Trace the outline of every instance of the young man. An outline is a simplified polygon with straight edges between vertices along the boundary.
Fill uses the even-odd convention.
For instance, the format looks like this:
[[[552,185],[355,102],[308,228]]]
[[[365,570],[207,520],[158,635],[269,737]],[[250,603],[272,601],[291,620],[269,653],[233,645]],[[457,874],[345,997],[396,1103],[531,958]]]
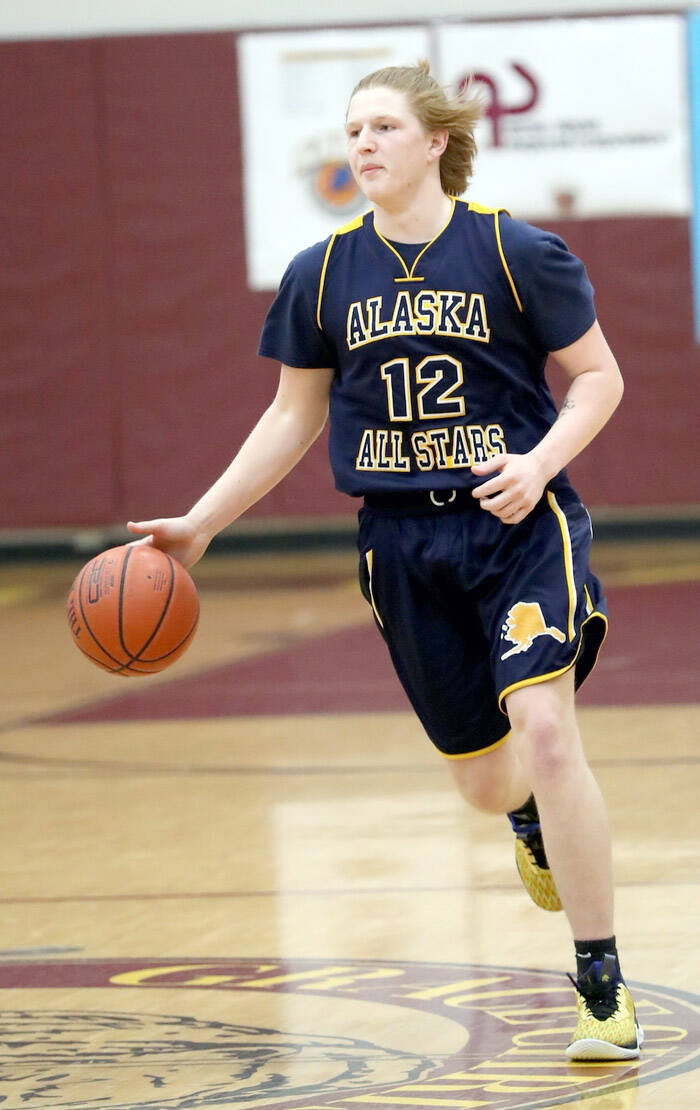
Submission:
[[[582,751],[574,710],[574,689],[592,669],[608,623],[599,584],[588,568],[590,521],[562,468],[590,442],[614,412],[623,391],[619,370],[598,325],[585,269],[560,240],[496,211],[458,200],[470,176],[479,106],[475,99],[450,100],[423,64],[379,70],[359,83],[350,100],[346,122],[349,163],[372,209],[292,260],[265,321],[259,352],[283,363],[278,393],[227,470],[185,517],[128,525],[190,566],[202,555],[213,536],[272,488],[298,461],[323,428],[330,403],[330,457],[338,489],[363,499],[359,536],[361,585],[405,690],[434,745],[449,759],[459,790],[476,808],[508,815],[515,833],[517,869],[534,901],[548,910],[565,909],[576,943],[578,1025],[566,1054],[573,1059],[623,1059],[638,1056],[642,1037],[620,969],[613,932],[611,847],[605,806]],[[571,383],[558,417],[542,373],[550,352]]]

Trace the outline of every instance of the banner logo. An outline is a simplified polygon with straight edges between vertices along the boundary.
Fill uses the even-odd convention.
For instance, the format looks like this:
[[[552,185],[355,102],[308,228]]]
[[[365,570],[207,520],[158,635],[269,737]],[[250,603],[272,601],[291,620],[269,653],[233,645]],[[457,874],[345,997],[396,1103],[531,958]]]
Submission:
[[[503,140],[501,122],[503,117],[530,112],[538,103],[540,92],[538,81],[528,68],[518,62],[510,62],[510,68],[521,77],[524,85],[523,98],[519,103],[506,104],[501,98],[500,85],[494,77],[484,72],[476,72],[464,75],[457,83],[457,91],[461,95],[471,84],[485,86],[486,93],[482,94],[485,101],[484,115],[491,123],[491,146],[496,147],[503,145]]]

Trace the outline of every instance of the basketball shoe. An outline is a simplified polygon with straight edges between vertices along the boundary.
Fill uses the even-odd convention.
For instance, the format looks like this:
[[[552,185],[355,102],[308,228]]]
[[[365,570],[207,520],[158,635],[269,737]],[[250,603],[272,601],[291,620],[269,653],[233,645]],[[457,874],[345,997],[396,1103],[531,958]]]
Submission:
[[[517,869],[524,887],[535,904],[541,908],[553,912],[561,910],[562,906],[546,857],[542,837],[537,807],[533,794],[520,809],[509,812],[508,816],[515,835],[515,857]]]
[[[615,955],[606,954],[602,961],[593,961],[586,972],[575,980],[569,976],[576,989],[577,1025],[571,1042],[566,1050],[567,1057],[572,1060],[620,1060],[638,1057],[644,1039],[642,1030],[637,1022],[633,1001],[621,976]]]

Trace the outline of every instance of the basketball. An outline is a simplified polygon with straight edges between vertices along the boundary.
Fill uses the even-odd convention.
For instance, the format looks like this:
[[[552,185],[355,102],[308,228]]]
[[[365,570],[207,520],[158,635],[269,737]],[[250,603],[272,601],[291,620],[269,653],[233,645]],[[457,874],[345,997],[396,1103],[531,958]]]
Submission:
[[[73,640],[80,651],[97,666],[113,674],[128,676],[157,673],[172,665],[186,650],[193,638],[199,618],[199,601],[193,581],[181,564],[157,548],[143,544],[129,544],[107,550],[91,559],[74,579],[67,601],[67,617]]]

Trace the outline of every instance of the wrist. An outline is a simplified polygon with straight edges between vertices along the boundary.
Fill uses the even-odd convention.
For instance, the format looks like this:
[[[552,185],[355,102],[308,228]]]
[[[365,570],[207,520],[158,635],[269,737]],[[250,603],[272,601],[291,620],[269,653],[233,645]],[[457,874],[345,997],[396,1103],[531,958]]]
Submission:
[[[195,506],[186,515],[185,519],[192,534],[204,538],[208,544],[216,534],[224,525],[223,523],[219,525],[206,511]]]
[[[562,469],[565,464],[555,457],[553,452],[547,448],[546,444],[540,443],[530,451],[530,456],[537,466],[539,470],[543,488]]]

